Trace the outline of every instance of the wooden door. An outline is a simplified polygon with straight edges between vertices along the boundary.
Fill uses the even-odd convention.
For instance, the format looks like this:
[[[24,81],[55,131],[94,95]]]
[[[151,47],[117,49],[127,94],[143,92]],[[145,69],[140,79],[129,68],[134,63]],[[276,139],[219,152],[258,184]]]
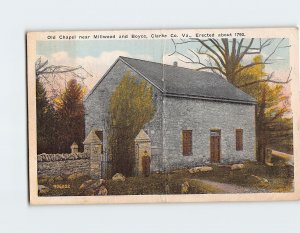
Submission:
[[[142,159],[142,164],[143,174],[146,178],[147,177],[150,175],[150,162],[151,164],[150,156],[143,156]]]
[[[210,135],[210,144],[211,162],[214,163],[219,163],[220,161],[220,153],[221,147],[220,143],[221,139],[221,131],[219,130],[211,130]]]

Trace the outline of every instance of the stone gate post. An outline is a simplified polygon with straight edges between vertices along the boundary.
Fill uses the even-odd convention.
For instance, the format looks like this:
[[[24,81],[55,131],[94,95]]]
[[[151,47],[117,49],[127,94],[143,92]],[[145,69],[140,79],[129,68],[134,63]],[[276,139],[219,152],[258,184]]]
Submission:
[[[103,144],[102,143],[98,136],[96,135],[96,131],[94,128],[88,135],[83,143],[84,145],[84,152],[89,154],[90,156],[90,175],[92,179],[97,179],[101,178],[101,162],[102,152],[101,154]]]
[[[135,140],[135,163],[134,172],[136,176],[138,176],[144,174],[145,174],[145,169],[144,167],[143,169],[143,161],[148,161],[150,162],[146,163],[148,167],[149,168],[145,168],[150,171],[150,166],[151,150],[151,141],[149,137],[146,132],[142,129],[136,137]],[[148,158],[143,158],[143,157],[147,157]]]
[[[70,148],[71,148],[71,154],[77,154],[78,152],[78,146],[74,141],[73,143]]]
[[[90,162],[90,174],[91,178],[96,179],[102,178],[101,177],[101,151],[102,143],[91,143],[91,147]]]

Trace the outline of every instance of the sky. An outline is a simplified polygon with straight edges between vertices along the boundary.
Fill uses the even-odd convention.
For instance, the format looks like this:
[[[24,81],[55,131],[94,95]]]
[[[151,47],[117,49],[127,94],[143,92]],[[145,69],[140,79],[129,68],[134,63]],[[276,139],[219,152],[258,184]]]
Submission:
[[[51,65],[83,66],[92,76],[88,78],[86,85],[90,90],[119,56],[124,56],[146,60],[168,64],[173,64],[174,61],[177,61],[179,66],[190,68],[196,68],[200,65],[195,65],[187,64],[179,60],[184,58],[177,55],[168,56],[174,51],[174,43],[169,39],[133,40],[89,40],[85,41],[81,40],[41,41],[37,41],[37,58],[40,57],[45,60],[47,59]],[[286,79],[290,68],[289,65],[289,48],[282,49],[278,49],[276,53],[272,56],[274,64],[266,65],[266,72],[274,72],[274,78],[279,80]],[[190,44],[179,45],[178,50],[186,55],[193,56],[188,50],[189,49],[195,50],[200,47],[198,43],[188,43]],[[273,44],[262,51],[262,55],[266,56],[272,52],[280,39],[275,39]],[[247,56],[245,60],[251,60],[252,56]],[[289,41],[285,41],[282,45],[287,45]]]

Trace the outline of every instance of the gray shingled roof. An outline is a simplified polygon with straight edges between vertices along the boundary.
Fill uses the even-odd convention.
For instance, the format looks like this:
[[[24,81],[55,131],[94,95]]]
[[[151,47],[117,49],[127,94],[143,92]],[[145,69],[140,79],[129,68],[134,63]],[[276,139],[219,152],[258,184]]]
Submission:
[[[199,97],[208,99],[221,100],[245,103],[255,103],[255,99],[234,86],[230,83],[220,76],[211,72],[198,71],[186,68],[142,60],[125,57],[120,57],[124,62],[151,82],[165,94],[181,97],[190,97],[195,98]]]

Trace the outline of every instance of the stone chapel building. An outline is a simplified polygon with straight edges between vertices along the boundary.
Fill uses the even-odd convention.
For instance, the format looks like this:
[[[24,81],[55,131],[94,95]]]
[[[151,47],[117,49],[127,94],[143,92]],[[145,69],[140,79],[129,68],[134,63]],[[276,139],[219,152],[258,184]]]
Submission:
[[[84,102],[85,112],[85,131],[87,136],[91,130],[96,130],[97,134],[103,143],[103,156],[107,156],[106,120],[110,96],[127,71],[141,80],[146,80],[153,88],[153,102],[156,108],[156,113],[152,120],[145,125],[144,129],[151,141],[151,162],[150,167],[151,171],[163,171],[186,167],[187,168],[213,163],[236,163],[248,160],[255,160],[256,156],[255,115],[256,100],[234,86],[217,74],[178,67],[176,63],[169,65],[125,57],[119,57],[108,70],[87,96]]]

